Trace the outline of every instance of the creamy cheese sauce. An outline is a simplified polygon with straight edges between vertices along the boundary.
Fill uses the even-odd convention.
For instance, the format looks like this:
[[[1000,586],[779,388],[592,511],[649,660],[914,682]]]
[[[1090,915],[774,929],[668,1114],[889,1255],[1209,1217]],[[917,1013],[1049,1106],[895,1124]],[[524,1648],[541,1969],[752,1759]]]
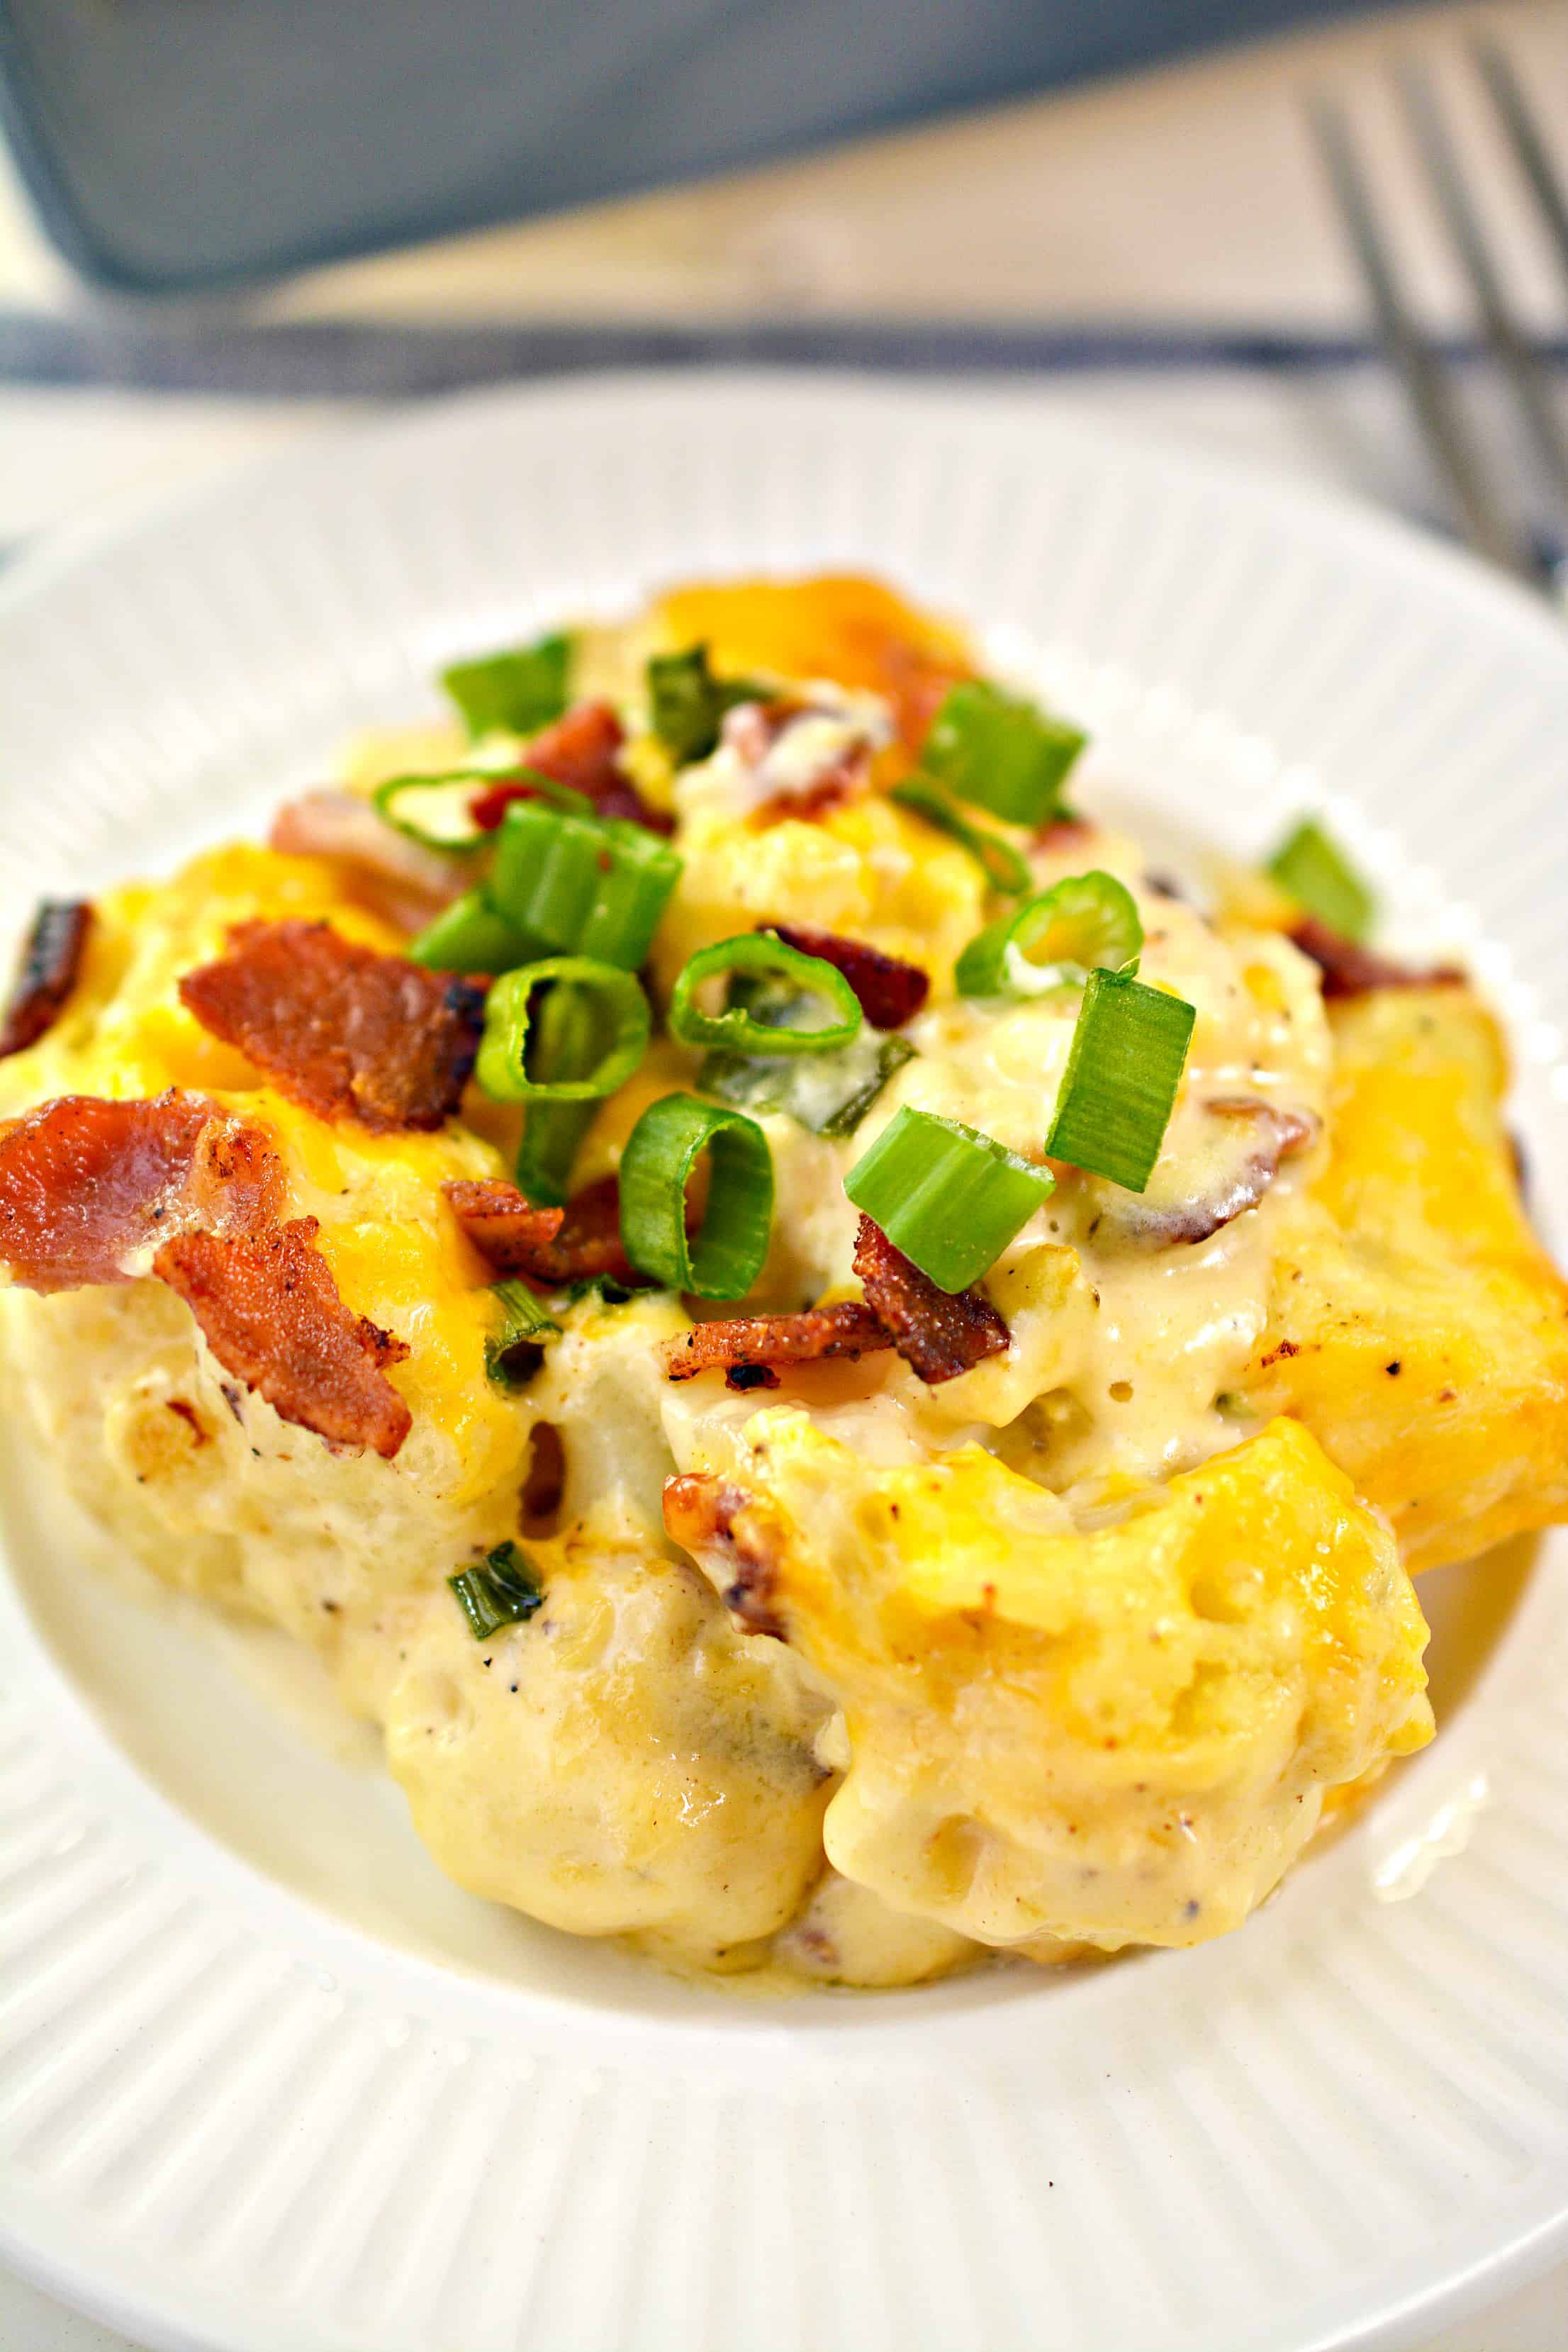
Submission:
[[[343,1299],[410,1344],[392,1375],[415,1415],[396,1464],[335,1454],[227,1381],[176,1300],[155,1285],[5,1301],[12,1345],[61,1475],[162,1576],[284,1629],[320,1654],[351,1707],[378,1722],[423,1837],[459,1883],[583,1934],[626,1934],[680,1966],[874,1985],[915,1981],[1005,1945],[1049,1960],[1123,1940],[1190,1941],[1245,1914],[1305,1840],[1324,1787],[1421,1736],[1412,1603],[1385,1538],[1306,1439],[1257,1454],[1286,1511],[1353,1560],[1333,1679],[1239,1479],[1234,1541],[1258,1562],[1257,1590],[1204,1564],[1206,1521],[1179,1482],[1261,1429],[1238,1391],[1268,1322],[1283,1223],[1328,1154],[1333,1053],[1315,971],[1279,932],[1216,924],[1150,882],[1135,842],[1090,826],[1017,845],[1040,886],[1097,867],[1127,885],[1144,927],[1141,978],[1195,1008],[1194,1038],[1154,1179],[1139,1199],[1071,1167],[984,1278],[1011,1337],[1005,1352],[933,1387],[891,1352],[786,1370],[777,1389],[735,1393],[717,1372],[672,1385],[661,1352],[698,1314],[735,1310],[665,1296],[563,1304],[539,1374],[515,1394],[485,1379],[490,1277],[444,1204],[445,1179],[503,1173],[517,1117],[483,1105],[437,1136],[374,1137],[298,1110],[180,1007],[176,982],[247,915],[321,915],[375,947],[395,938],[346,901],[331,864],[236,849],[102,902],[85,981],[55,1031],[0,1071],[0,1117],[63,1091],[134,1094],[196,1087],[277,1131],[294,1214],[310,1214]],[[896,713],[868,685],[864,614],[839,686],[801,669],[797,713],[769,738],[735,710],[712,757],[676,777],[647,730],[640,661],[661,640],[657,618],[581,637],[577,687],[627,709],[627,772],[676,811],[683,872],[651,957],[659,992],[699,947],[774,919],[846,934],[921,965],[931,995],[906,1033],[913,1050],[848,1139],[828,1139],[784,1112],[763,1115],[777,1189],[773,1240],[749,1309],[788,1311],[858,1293],[845,1174],[904,1105],[961,1121],[1042,1163],[1081,997],[1070,982],[1006,1003],[957,997],[952,964],[994,908],[974,860],[885,794]],[[788,1644],[749,1629],[725,1604],[734,1556],[684,1549],[665,1532],[665,1483],[676,1472],[737,1479],[764,1512],[802,1629]],[[476,1643],[445,1580],[490,1546],[521,1532],[547,1594],[537,1617]],[[647,1104],[695,1083],[699,1057],[662,1037],[588,1134],[576,1181],[611,1172]],[[1000,1607],[1002,1651],[1048,1626],[1078,1676],[1070,1706],[1029,1650],[1005,1672],[976,1655],[949,1689],[944,1645]],[[357,746],[353,784],[464,755],[450,729]],[[847,798],[805,820],[775,805],[857,761]],[[1125,1769],[1117,1745],[1062,1728],[1100,1707],[1127,1716]],[[1140,1595],[1136,1642],[1105,1613],[1105,1579]],[[954,641],[908,619],[921,658],[952,659]],[[556,1447],[561,1491],[527,1502]],[[504,736],[479,747],[485,766],[517,757]]]

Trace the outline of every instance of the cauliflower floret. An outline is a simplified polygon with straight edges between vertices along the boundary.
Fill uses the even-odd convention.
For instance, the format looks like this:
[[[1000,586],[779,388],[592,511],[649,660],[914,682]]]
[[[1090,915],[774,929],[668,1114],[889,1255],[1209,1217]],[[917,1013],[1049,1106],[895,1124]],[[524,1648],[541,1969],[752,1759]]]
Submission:
[[[710,1969],[753,1965],[761,1955],[744,1948],[789,1920],[819,1870],[827,1777],[812,1747],[825,1711],[779,1644],[757,1644],[737,1631],[700,1575],[643,1546],[610,1548],[577,1535],[541,1554],[547,1600],[532,1620],[477,1642],[446,1589],[410,1600],[383,1627],[379,1656],[406,1660],[382,1703],[389,1767],[407,1796],[416,1830],[441,1867],[460,1885],[577,1935],[637,1934],[651,1948]]]
[[[1145,1507],[1095,1532],[1076,1531],[1064,1504],[973,1445],[926,1465],[871,1470],[794,1408],[763,1412],[729,1443],[729,1459],[673,1483],[666,1517],[751,1622],[780,1632],[844,1709],[850,1760],[823,1827],[834,1867],[889,1903],[981,1942],[1057,1958],[1060,1943],[1190,1945],[1236,1927],[1269,1891],[1313,1832],[1326,1790],[1425,1743],[1433,1727],[1420,1660],[1427,1632],[1391,1539],[1304,1430],[1285,1422],[1147,1496]]]

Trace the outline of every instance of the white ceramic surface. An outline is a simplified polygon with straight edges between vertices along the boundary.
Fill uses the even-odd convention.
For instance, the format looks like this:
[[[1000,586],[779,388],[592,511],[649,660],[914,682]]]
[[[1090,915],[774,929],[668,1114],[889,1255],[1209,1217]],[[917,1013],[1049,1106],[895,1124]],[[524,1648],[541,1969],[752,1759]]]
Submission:
[[[763,2002],[701,1993],[468,1901],[437,1878],[359,1742],[328,1743],[309,1690],[269,1700],[270,1655],[115,1587],[13,1445],[0,1600],[0,2241],[18,2264],[153,2346],[261,2352],[1278,2352],[1407,2343],[1562,2248],[1568,2228],[1568,1561],[1558,1544],[1427,1582],[1442,1736],[1237,1938],[1069,1978],[1004,1970],[908,1996]],[[1542,1210],[1568,1230],[1568,976],[1561,949],[1568,644],[1511,592],[1373,516],[1200,460],[1121,441],[1017,397],[780,379],[582,383],[446,407],[297,455],[114,541],[22,572],[0,604],[0,924],[14,924],[37,889],[94,884],[255,822],[357,721],[418,711],[441,658],[690,572],[863,562],[982,624],[994,648],[1097,730],[1085,793],[1150,824],[1256,849],[1302,803],[1319,804],[1390,888],[1395,935],[1469,953],[1510,1013]]]

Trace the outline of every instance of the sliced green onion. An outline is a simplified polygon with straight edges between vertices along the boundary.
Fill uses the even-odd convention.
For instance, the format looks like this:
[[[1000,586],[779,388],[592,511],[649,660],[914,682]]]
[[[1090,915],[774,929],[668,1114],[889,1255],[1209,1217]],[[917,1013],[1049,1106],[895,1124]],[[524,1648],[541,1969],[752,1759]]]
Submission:
[[[1041,711],[1035,704],[985,681],[967,681],[951,688],[939,709],[921,752],[921,770],[959,797],[1011,822],[1037,827],[1058,814],[1062,784],[1087,740],[1082,731]]]
[[[513,803],[503,819],[487,897],[499,914],[547,951],[584,954],[633,971],[642,964],[683,863],[663,840],[646,828],[618,820],[591,822],[532,799]]]
[[[714,1045],[742,1053],[780,1055],[827,1052],[848,1044],[858,1032],[863,1018],[858,998],[844,975],[826,961],[805,954],[766,932],[748,932],[700,950],[689,959],[675,982],[668,1014],[669,1031],[679,1042],[691,1045]],[[697,991],[706,982],[730,974],[760,975],[790,983],[798,998],[823,1000],[830,1019],[816,1027],[759,1020],[746,1003],[731,998],[721,1013],[705,1013],[697,1003]]]
[[[573,1171],[579,1149],[598,1111],[595,1102],[535,1101],[528,1105],[515,1171],[518,1186],[534,1204],[564,1207],[571,1195]]]
[[[835,1139],[852,1134],[893,1075],[916,1053],[905,1037],[879,1032],[866,1025],[851,1045],[836,1052],[787,1058],[752,1056],[714,1050],[705,1057],[697,1078],[700,1090],[735,1107],[755,1112],[784,1112],[810,1131]]]
[[[436,918],[408,946],[408,958],[434,969],[463,973],[500,973],[530,960],[538,948],[494,910],[478,889],[467,892]]]
[[[993,1139],[965,1125],[904,1105],[844,1180],[846,1195],[940,1288],[952,1294],[963,1290],[982,1276],[1055,1187],[1049,1171],[1033,1165]]]
[[[1365,939],[1376,913],[1375,897],[1323,828],[1314,819],[1303,820],[1275,852],[1264,870],[1304,908],[1342,937],[1358,944]]]
[[[442,672],[442,684],[462,713],[471,737],[478,738],[497,728],[525,736],[560,717],[567,706],[571,661],[571,639],[559,634],[543,637],[533,644],[450,667]]]
[[[410,774],[395,776],[379,785],[373,795],[374,804],[384,820],[421,845],[448,852],[467,852],[481,845],[488,837],[473,818],[472,806],[479,790],[494,786],[495,774],[479,770],[458,770],[434,775]]]
[[[526,1107],[515,1180],[530,1200],[542,1205],[564,1206],[571,1194],[573,1171],[580,1146],[598,1113],[595,1100],[542,1100],[535,1097]],[[593,1010],[577,990],[552,989],[534,1014],[535,1043],[532,1057],[535,1071],[544,1078],[580,1077],[600,1056],[600,1043]]]
[[[490,1551],[482,1562],[447,1580],[463,1610],[476,1640],[485,1640],[508,1624],[526,1622],[543,1605],[543,1581],[533,1561],[510,1539]]]
[[[527,795],[518,794],[518,799],[527,797],[541,801],[591,822],[598,815],[595,804],[584,793],[520,761],[499,769],[483,772],[482,782],[484,790],[475,794],[476,803],[495,792],[519,785],[527,786]],[[495,827],[487,828],[485,838],[493,838]]]
[[[740,703],[765,697],[768,690],[746,679],[720,680],[710,670],[706,645],[699,645],[679,652],[649,659],[647,675],[652,728],[679,768],[707,758],[715,750],[724,712]]]
[[[541,960],[507,971],[490,989],[474,1074],[484,1091],[495,1101],[581,1102],[603,1098],[615,1091],[637,1069],[647,1047],[652,1024],[647,1002],[634,973],[587,957],[563,956]],[[572,1071],[542,1071],[538,1066],[538,1038],[533,1038],[535,1068],[529,1066],[535,992],[574,992],[580,1000],[583,1037]]]
[[[767,1140],[755,1122],[737,1112],[676,1093],[654,1102],[641,1115],[625,1146],[619,1168],[621,1233],[627,1257],[636,1267],[666,1286],[706,1297],[742,1297],[756,1279],[766,1255],[772,1223],[774,1176]],[[709,1190],[701,1228],[694,1241],[686,1229],[686,1186],[698,1158],[705,1149],[709,1156]]]
[[[1132,896],[1120,881],[1101,870],[1064,878],[983,929],[962,951],[954,969],[958,992],[968,996],[1035,994],[1068,981],[1077,982],[1095,967],[1135,974],[1143,941],[1142,927]]]
[[[980,866],[992,888],[1004,895],[1016,896],[1028,889],[1033,876],[1023,855],[1001,836],[971,823],[950,793],[929,778],[916,773],[892,787],[889,798],[918,814],[963,847]]]
[[[485,1366],[488,1377],[498,1385],[510,1389],[521,1387],[541,1366],[543,1337],[559,1332],[561,1328],[525,1283],[514,1278],[491,1285],[491,1292],[501,1310],[500,1327],[485,1344]]]
[[[1159,1153],[1174,1102],[1196,1014],[1186,1002],[1122,974],[1096,970],[1089,976],[1046,1150],[1049,1156],[1102,1176],[1134,1192],[1143,1192]]]

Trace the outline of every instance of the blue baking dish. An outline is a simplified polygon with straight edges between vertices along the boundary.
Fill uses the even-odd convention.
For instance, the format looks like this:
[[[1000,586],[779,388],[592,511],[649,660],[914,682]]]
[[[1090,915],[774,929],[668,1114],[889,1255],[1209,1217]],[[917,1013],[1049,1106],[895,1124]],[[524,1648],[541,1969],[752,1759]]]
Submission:
[[[0,107],[22,171],[50,235],[83,275],[100,285],[141,292],[192,290],[763,161],[780,153],[1349,8],[1300,0],[621,0],[618,5],[550,6],[545,0],[0,0]]]

